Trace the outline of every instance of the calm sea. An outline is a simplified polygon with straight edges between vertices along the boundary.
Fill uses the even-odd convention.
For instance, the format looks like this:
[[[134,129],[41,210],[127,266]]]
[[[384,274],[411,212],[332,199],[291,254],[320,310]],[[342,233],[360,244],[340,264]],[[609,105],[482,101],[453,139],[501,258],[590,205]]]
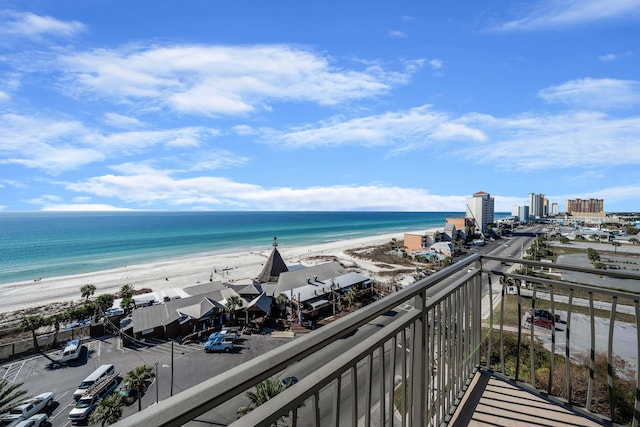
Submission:
[[[269,249],[275,235],[281,247],[320,243],[381,234],[420,230],[444,225],[446,217],[458,217],[463,213],[447,212],[126,212],[75,213],[65,212],[0,212],[0,283],[34,280],[40,277],[51,277],[83,273],[199,253],[229,252],[253,249]]]

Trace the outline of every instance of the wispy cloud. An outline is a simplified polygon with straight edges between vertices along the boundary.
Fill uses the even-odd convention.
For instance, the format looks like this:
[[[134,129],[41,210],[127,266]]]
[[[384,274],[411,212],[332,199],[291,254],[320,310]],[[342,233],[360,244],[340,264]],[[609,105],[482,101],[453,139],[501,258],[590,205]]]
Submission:
[[[111,205],[103,204],[71,203],[73,204],[46,204],[40,209],[43,211],[64,211],[87,212],[119,211],[129,211],[132,209],[126,208],[116,207]]]
[[[603,62],[612,62],[624,57],[629,57],[633,56],[633,52],[625,52],[623,53],[612,53],[604,54],[599,56],[598,59]]]
[[[407,38],[407,36],[404,32],[396,30],[393,30],[388,32],[388,37],[394,39],[403,39]]]
[[[292,147],[299,147],[337,146],[347,144],[367,146],[394,145],[399,146],[409,146],[413,148],[426,147],[435,141],[441,140],[464,139],[482,140],[486,137],[481,132],[470,128],[463,124],[457,123],[446,114],[434,110],[428,105],[404,111],[390,112],[384,114],[330,123],[318,123],[317,125],[283,132],[272,131],[265,134],[264,141],[270,143]]]
[[[559,170],[576,167],[584,168],[597,166],[610,167],[617,165],[627,165],[640,164],[640,146],[637,142],[640,131],[640,117],[622,118],[611,117],[601,113],[587,112],[566,112],[553,115],[535,115],[531,114],[502,118],[471,113],[460,120],[472,127],[480,129],[489,136],[486,143],[469,145],[455,151],[454,155],[500,167],[526,171],[541,170]]]
[[[584,78],[567,82],[561,85],[551,87],[541,90],[538,95],[548,102],[554,103],[559,103],[582,108],[608,109],[613,108],[626,108],[640,103],[640,84],[636,81],[625,80]]]
[[[521,3],[527,8],[520,13],[521,17],[496,25],[491,29],[499,31],[539,30],[558,29],[607,20],[637,18],[640,14],[640,3],[636,0],[611,0],[607,1],[595,0],[571,0],[563,1],[545,0],[541,2]]]
[[[234,206],[239,209],[280,210],[284,209],[295,210],[362,210],[426,210],[445,211],[464,205],[464,196],[443,196],[431,195],[424,189],[374,185],[364,186],[336,186],[304,188],[300,189],[290,187],[264,188],[257,185],[235,182],[226,178],[207,176],[191,178],[178,178],[165,171],[141,168],[137,173],[129,175],[107,175],[91,178],[85,181],[68,185],[69,190],[96,196],[113,198],[122,203],[139,205],[143,208],[157,203],[164,203],[174,206],[197,205],[213,208],[221,205]]]
[[[39,169],[53,175],[57,175],[84,165],[137,154],[159,145],[168,148],[197,147],[204,141],[215,139],[219,134],[219,130],[200,127],[191,127],[163,130],[133,131],[106,133],[87,127],[79,121],[56,119],[38,116],[27,117],[14,114],[0,115],[0,164],[18,164],[26,167]]]
[[[407,83],[415,67],[397,71],[387,71],[378,66],[372,66],[359,70],[340,68],[328,58],[309,50],[282,45],[230,46],[209,46],[183,45],[167,47],[144,47],[116,50],[97,50],[60,57],[60,72],[65,72],[70,83],[66,89],[79,96],[86,92],[121,101],[146,102],[153,106],[162,106],[184,113],[211,115],[244,115],[259,111],[269,111],[277,102],[308,102],[323,105],[335,105],[387,93],[392,87]]]
[[[85,25],[77,21],[62,21],[52,17],[39,15],[27,12],[17,12],[8,10],[0,11],[0,35],[36,39],[40,39],[46,37],[72,37],[86,30]]]
[[[141,121],[134,117],[131,117],[116,113],[109,112],[111,113],[105,113],[103,121],[107,124],[114,127],[118,128],[127,129],[144,127],[144,125]]]

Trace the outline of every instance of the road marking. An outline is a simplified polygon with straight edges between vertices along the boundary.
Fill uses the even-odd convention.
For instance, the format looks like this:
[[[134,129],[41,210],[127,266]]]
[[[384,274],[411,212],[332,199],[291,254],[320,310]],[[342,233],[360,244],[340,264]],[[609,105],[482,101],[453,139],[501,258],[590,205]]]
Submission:
[[[26,361],[21,361],[23,362],[19,362],[10,364],[6,371],[4,376],[2,377],[8,382],[12,383],[16,382],[17,379]]]

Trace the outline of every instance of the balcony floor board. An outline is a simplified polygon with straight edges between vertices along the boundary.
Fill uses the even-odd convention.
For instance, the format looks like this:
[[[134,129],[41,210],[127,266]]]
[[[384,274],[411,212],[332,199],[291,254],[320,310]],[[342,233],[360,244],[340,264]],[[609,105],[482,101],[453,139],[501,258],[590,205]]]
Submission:
[[[464,398],[449,425],[456,427],[470,426],[474,427],[487,426],[539,426],[562,427],[566,426],[597,427],[603,425],[553,402],[485,372],[478,372]]]

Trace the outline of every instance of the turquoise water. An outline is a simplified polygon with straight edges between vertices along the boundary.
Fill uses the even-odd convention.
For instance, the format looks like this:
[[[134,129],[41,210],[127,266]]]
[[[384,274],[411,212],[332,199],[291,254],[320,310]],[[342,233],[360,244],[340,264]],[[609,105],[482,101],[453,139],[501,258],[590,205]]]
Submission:
[[[269,249],[275,235],[281,247],[320,243],[381,234],[420,230],[444,225],[446,217],[459,217],[463,213],[449,212],[126,212],[74,213],[68,212],[0,212],[0,283],[34,280],[41,277],[51,277],[83,273],[199,253],[215,253],[254,249]]]

